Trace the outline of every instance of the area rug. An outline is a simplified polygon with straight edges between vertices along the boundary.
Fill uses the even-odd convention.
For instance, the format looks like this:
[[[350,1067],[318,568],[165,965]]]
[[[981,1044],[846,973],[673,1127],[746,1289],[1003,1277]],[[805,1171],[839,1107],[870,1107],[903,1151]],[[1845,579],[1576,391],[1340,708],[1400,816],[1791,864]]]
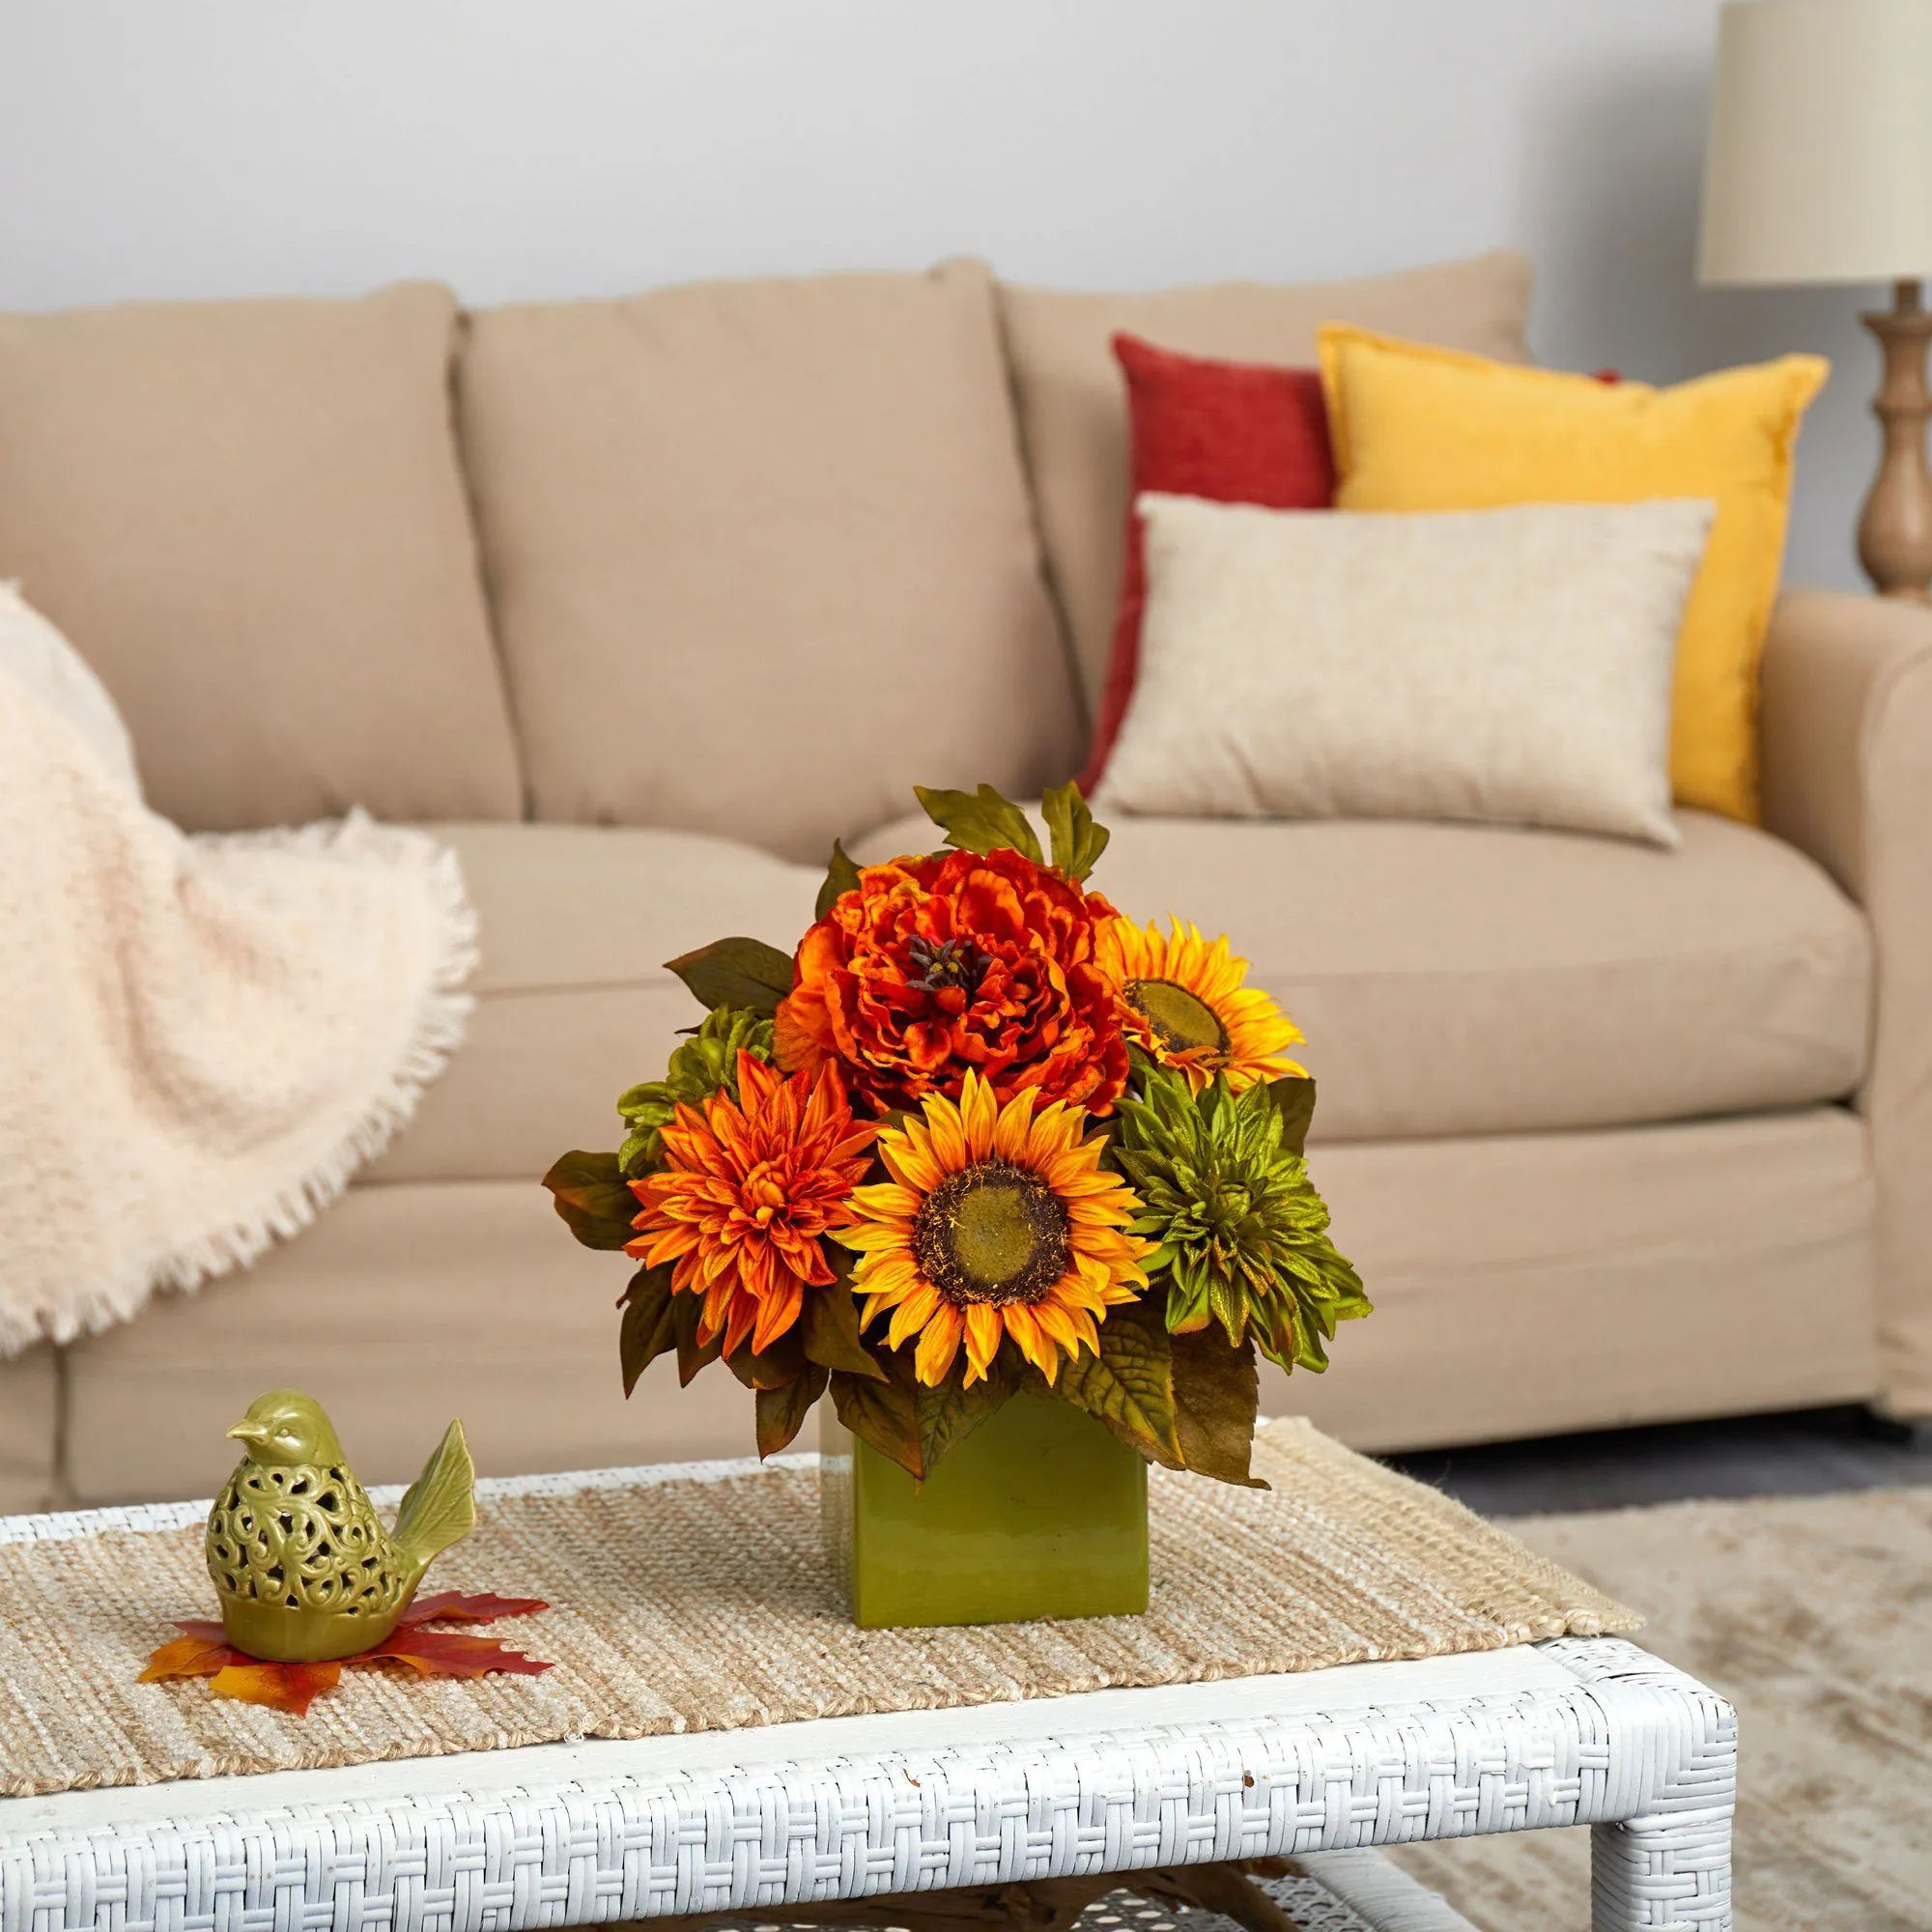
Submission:
[[[1808,1497],[1713,1502],[1510,1520],[1514,1535],[1648,1616],[1640,1643],[1727,1695],[1740,1711],[1739,1804],[1734,1858],[1738,1932],[1925,1932],[1932,1927],[1932,1487]],[[1406,1848],[1389,1855],[1488,1932],[1588,1932],[1588,1833],[1554,1832]]]

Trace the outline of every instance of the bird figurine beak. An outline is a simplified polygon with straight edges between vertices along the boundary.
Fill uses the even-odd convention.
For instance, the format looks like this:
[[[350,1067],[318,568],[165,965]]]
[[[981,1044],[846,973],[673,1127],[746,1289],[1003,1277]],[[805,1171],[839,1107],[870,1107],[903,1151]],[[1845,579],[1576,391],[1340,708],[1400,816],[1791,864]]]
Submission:
[[[258,1444],[264,1439],[266,1432],[262,1424],[244,1419],[225,1432],[225,1438]]]

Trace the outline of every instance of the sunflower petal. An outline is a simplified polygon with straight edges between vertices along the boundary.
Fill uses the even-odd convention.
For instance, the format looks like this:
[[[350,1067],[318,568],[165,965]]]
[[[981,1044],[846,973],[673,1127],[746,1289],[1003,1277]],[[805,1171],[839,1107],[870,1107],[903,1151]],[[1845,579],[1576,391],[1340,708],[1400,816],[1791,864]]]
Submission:
[[[944,1380],[958,1353],[964,1331],[963,1318],[948,1303],[942,1303],[923,1331],[915,1352],[915,1372],[919,1380],[929,1386],[936,1386]]]

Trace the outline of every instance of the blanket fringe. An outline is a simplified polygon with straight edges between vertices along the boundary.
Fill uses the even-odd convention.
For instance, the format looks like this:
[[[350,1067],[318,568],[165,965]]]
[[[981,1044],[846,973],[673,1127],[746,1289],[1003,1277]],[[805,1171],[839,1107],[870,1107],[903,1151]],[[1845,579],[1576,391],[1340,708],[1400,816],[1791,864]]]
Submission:
[[[350,1128],[303,1172],[238,1208],[222,1225],[159,1256],[140,1261],[81,1287],[59,1319],[44,1309],[13,1321],[0,1303],[0,1360],[44,1339],[61,1345],[128,1321],[159,1291],[192,1292],[207,1280],[248,1266],[276,1242],[298,1235],[342,1194],[357,1170],[380,1155],[412,1118],[426,1086],[441,1072],[465,1037],[475,1000],[464,988],[479,959],[478,925],[456,853],[419,831],[377,823],[357,809],[341,820],[257,832],[198,835],[192,842],[205,846],[293,851],[417,870],[428,888],[436,963],[419,1000],[405,1053]]]

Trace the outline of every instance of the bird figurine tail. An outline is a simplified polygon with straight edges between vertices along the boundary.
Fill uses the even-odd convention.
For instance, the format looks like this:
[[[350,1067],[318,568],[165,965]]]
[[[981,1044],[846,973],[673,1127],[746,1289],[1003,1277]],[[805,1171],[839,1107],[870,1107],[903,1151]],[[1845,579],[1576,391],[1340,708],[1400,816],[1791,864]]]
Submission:
[[[416,1481],[405,1492],[392,1536],[396,1549],[412,1574],[412,1586],[436,1556],[472,1531],[476,1520],[474,1493],[475,1472],[461,1421],[453,1421]]]

